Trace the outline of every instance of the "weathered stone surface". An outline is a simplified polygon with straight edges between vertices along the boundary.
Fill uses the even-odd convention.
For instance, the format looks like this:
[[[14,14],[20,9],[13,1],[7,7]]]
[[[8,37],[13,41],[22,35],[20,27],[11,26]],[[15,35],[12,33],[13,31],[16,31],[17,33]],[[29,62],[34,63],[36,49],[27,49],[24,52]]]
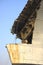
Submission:
[[[30,64],[28,63],[39,64],[43,64],[43,47],[40,46],[42,45],[36,45],[32,44],[34,45],[27,44],[29,45],[25,44],[18,44],[20,45],[16,44],[9,44],[11,45],[7,45],[7,48],[10,55],[11,61],[13,64],[18,63],[25,63]]]
[[[8,43],[7,47],[10,57],[11,61],[13,65],[17,65],[17,63],[20,63],[20,64],[21,65],[24,63],[24,65],[26,65],[26,63],[30,65],[33,64],[33,65],[38,64],[36,65],[40,64],[41,65],[42,64],[43,65],[43,0],[41,4],[42,4],[42,5],[39,11],[38,10],[38,15],[36,20],[34,33],[33,38],[32,44],[30,45],[31,44],[26,45],[28,44],[21,44],[17,45],[15,44],[11,44],[9,45]],[[29,64],[30,63],[32,64]],[[19,64],[18,64],[18,65],[19,65]]]
[[[27,40],[29,44],[30,43],[31,45],[32,41],[33,33],[34,28],[34,24],[37,17],[37,12],[39,9],[40,8],[40,4],[42,0],[28,0],[27,3],[22,11],[16,20],[15,20],[13,25],[11,31],[12,34],[16,34],[17,38],[18,38],[22,40]]]

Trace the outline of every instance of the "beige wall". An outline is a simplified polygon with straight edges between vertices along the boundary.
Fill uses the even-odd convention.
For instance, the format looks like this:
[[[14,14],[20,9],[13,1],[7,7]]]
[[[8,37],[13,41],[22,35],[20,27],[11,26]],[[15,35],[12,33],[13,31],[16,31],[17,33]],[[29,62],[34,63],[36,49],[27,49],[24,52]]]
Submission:
[[[21,44],[19,45],[9,44],[11,45],[7,45],[7,48],[10,55],[11,61],[13,63],[30,63],[39,64],[43,64],[43,48],[41,46],[37,45],[31,45],[27,44],[29,45],[25,44]]]
[[[38,12],[37,14],[37,18],[35,24],[35,26],[33,38],[34,41],[39,41],[43,46],[43,0],[42,0],[41,7]]]

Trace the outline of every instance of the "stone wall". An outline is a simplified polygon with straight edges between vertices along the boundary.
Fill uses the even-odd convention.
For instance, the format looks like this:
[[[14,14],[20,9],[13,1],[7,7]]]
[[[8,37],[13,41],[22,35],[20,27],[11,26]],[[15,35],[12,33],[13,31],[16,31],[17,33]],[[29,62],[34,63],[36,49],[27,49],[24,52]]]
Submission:
[[[11,45],[7,45],[7,47],[11,60],[11,61],[13,64],[16,63],[25,63],[30,64],[28,63],[37,64],[43,64],[43,50],[42,46],[38,45],[31,45],[27,44],[29,45],[25,44],[18,44],[20,45],[16,44],[9,44]]]

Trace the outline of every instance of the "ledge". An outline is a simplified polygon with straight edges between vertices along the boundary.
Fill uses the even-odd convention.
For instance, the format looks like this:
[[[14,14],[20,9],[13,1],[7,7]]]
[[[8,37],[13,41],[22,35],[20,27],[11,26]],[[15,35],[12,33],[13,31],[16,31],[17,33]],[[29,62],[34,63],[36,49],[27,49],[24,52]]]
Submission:
[[[22,64],[27,65],[31,64],[29,65],[35,64],[33,65],[38,64],[36,65],[41,64],[39,65],[43,64],[43,48],[42,47],[38,45],[39,46],[35,45],[37,46],[30,44],[32,45],[28,44],[8,44],[7,47],[8,52],[10,57],[11,63],[14,65],[24,65]]]

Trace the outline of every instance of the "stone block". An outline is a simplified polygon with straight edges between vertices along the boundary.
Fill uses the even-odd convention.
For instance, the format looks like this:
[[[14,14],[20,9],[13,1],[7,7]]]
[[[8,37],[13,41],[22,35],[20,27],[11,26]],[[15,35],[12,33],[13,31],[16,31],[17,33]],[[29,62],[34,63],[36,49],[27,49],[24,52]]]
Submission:
[[[40,46],[42,45],[38,45],[30,44],[32,45],[28,44],[8,44],[7,47],[8,52],[10,56],[11,62],[11,63],[15,65],[16,64],[38,64],[36,65],[40,64],[43,64],[43,47]]]

